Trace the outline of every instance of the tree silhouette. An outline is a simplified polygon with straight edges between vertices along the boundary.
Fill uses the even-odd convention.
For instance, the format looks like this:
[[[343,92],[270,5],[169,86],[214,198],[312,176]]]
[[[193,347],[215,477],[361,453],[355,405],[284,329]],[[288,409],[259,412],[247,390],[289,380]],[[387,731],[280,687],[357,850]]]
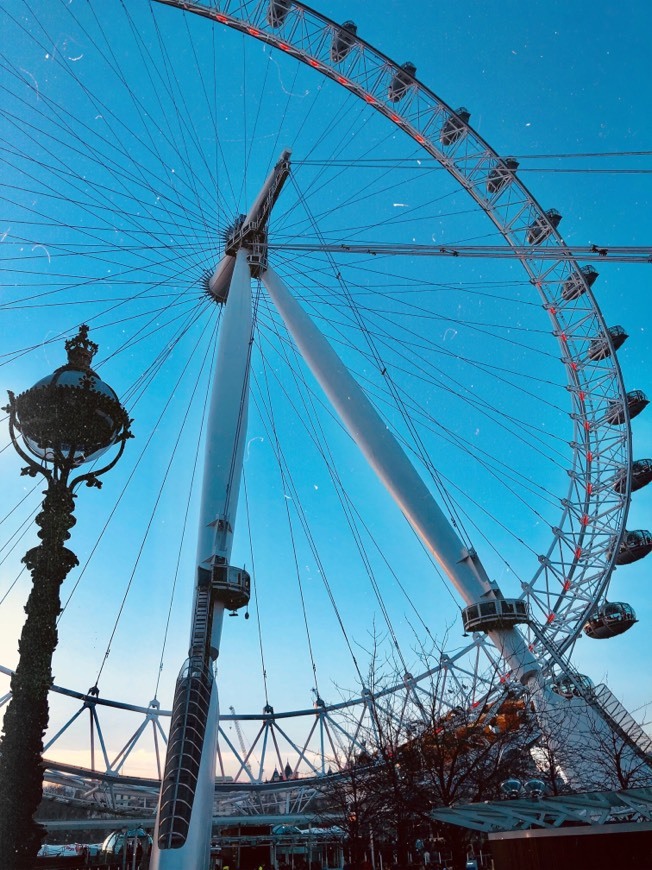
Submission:
[[[420,663],[431,676],[416,683],[409,673],[401,677],[373,654],[363,695],[368,710],[363,727],[357,722],[358,746],[352,757],[339,764],[339,776],[326,791],[346,814],[352,865],[359,865],[371,832],[380,832],[386,843],[390,840],[399,868],[407,867],[415,855],[415,843],[423,831],[440,830],[452,853],[454,870],[465,870],[468,847],[478,834],[461,827],[432,822],[431,813],[435,808],[500,798],[500,786],[508,777],[532,775],[533,764],[529,749],[539,732],[529,699],[521,687],[503,685],[497,676],[494,685],[483,684],[481,692],[453,679],[438,649],[431,656],[420,651]]]

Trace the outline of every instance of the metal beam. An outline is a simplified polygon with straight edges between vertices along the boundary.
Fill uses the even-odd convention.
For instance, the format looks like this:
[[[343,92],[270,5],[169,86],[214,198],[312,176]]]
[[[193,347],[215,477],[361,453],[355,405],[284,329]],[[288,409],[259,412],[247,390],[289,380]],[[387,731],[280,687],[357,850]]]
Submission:
[[[571,794],[533,800],[516,799],[438,808],[430,814],[433,819],[484,832],[515,831],[532,828],[551,829],[570,823],[593,826],[622,821],[652,821],[652,787],[635,789]]]
[[[342,817],[335,814],[320,813],[310,814],[306,813],[262,814],[257,816],[245,815],[221,816],[214,816],[212,822],[214,828],[242,827],[268,825],[281,825],[318,824],[322,827],[329,823],[335,824],[342,821]],[[49,831],[84,830],[97,830],[109,828],[121,829],[142,827],[146,829],[153,829],[155,822],[155,816],[143,817],[114,816],[110,817],[92,819],[48,820],[39,819],[39,823]]]
[[[317,241],[301,243],[277,243],[268,245],[269,250],[277,250],[299,252],[323,252],[380,256],[457,257],[491,259],[517,259],[548,260],[574,262],[577,257],[586,262],[652,263],[652,247],[611,246],[598,248],[597,246],[580,246],[561,251],[557,248],[542,248],[537,246],[487,245],[459,245],[449,246],[385,243],[323,243]]]
[[[441,509],[416,469],[373,405],[327,340],[276,273],[270,267],[262,274],[262,281],[302,356],[361,452],[404,515],[467,605],[503,597],[496,583],[489,578],[476,552],[465,545]],[[503,657],[514,676],[524,682],[539,674],[539,668],[523,637],[516,628],[495,629],[488,630],[488,635]]]

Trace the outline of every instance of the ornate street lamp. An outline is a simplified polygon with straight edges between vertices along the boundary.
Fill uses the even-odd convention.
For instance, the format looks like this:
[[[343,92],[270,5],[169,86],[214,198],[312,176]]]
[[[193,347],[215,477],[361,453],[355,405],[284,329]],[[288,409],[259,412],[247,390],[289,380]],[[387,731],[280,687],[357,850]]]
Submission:
[[[130,419],[115,393],[90,367],[97,345],[88,339],[88,326],[82,325],[77,336],[65,343],[69,362],[18,396],[9,391],[9,428],[13,446],[27,465],[21,473],[34,477],[41,473],[47,482],[42,509],[36,518],[41,542],[27,552],[22,560],[31,572],[33,585],[25,610],[27,615],[19,643],[19,662],[11,681],[12,699],[5,714],[0,752],[0,867],[4,870],[32,869],[45,829],[32,818],[42,798],[43,766],[43,736],[49,722],[48,692],[52,682],[51,661],[57,642],[57,618],[61,610],[59,589],[69,570],[79,563],[74,553],[64,545],[75,522],[73,515],[76,487],[83,483],[90,487],[101,487],[100,477],[117,463],[130,436]],[[76,474],[81,464],[94,462],[88,473]],[[112,446],[116,449],[109,462],[103,465],[103,456]]]

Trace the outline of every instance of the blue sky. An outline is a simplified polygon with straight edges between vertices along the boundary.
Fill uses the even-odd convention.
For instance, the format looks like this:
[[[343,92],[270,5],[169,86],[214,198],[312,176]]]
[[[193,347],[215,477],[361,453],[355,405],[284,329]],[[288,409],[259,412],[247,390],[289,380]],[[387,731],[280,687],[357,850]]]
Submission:
[[[170,599],[175,594],[159,695],[164,707],[187,644],[199,472],[193,477],[217,311],[202,299],[200,277],[219,257],[221,230],[247,205],[283,146],[294,147],[296,186],[284,191],[272,238],[314,237],[314,222],[328,238],[449,243],[471,238],[498,241],[487,221],[443,173],[430,168],[411,141],[335,87],[256,42],[193,19],[185,26],[178,11],[133,3],[135,30],[117,15],[95,21],[77,4],[37,3],[38,21],[20,0],[2,0],[0,7],[12,37],[3,53],[3,77],[9,87],[2,124],[8,182],[1,218],[6,274],[3,332],[8,353],[37,346],[1,368],[1,389],[22,390],[64,360],[58,335],[87,318],[100,345],[101,373],[133,408],[136,438],[101,492],[81,492],[72,543],[86,569],[67,580],[55,681],[85,690],[102,670],[102,695],[146,703],[154,693]],[[325,411],[262,299],[246,474],[257,598],[250,620],[227,620],[220,676],[224,706],[250,711],[264,704],[259,635],[268,674],[270,700],[277,709],[309,706],[314,680],[306,633],[314,649],[320,693],[330,701],[359,683],[325,583],[326,575],[358,661],[364,661],[374,620],[382,636],[389,634],[321,453],[327,443],[363,523],[365,551],[407,661],[427,630],[460,644],[458,607],[348,439]],[[649,174],[597,173],[598,169],[648,169],[649,157],[542,158],[546,155],[650,151],[648,9],[626,18],[617,4],[504,4],[499,11],[484,4],[383,3],[356,3],[329,3],[319,10],[338,21],[354,17],[361,36],[397,62],[413,61],[418,77],[452,106],[469,108],[473,127],[500,153],[520,156],[520,176],[543,207],[562,211],[561,234],[570,245],[646,245],[651,237]],[[474,541],[493,576],[513,591],[547,541],[556,510],[541,493],[528,506],[467,463],[449,439],[474,441],[555,495],[566,490],[564,466],[550,460],[568,434],[567,397],[554,341],[517,263],[436,259],[397,263],[381,258],[338,265],[385,362],[390,364],[444,476],[458,479],[454,496],[466,512]],[[633,709],[650,700],[634,663],[647,657],[647,565],[619,569],[610,598],[632,602],[642,623],[619,640],[578,643],[574,662],[598,682],[608,675],[610,687]],[[374,396],[383,390],[330,262],[278,254],[280,268]],[[594,289],[608,324],[621,323],[631,335],[619,356],[628,388],[650,389],[649,266],[605,263]],[[541,433],[541,450],[464,409],[480,403],[531,419]],[[3,664],[13,664],[27,581],[23,574],[1,607]],[[29,487],[8,449],[0,457],[8,511]],[[649,456],[652,446],[648,414],[633,421],[635,457]],[[253,565],[243,499],[234,560]],[[650,526],[650,493],[635,494],[629,528]],[[2,566],[0,598],[18,576],[21,547]],[[470,357],[511,370],[507,384],[468,365]],[[34,492],[4,525],[10,536],[38,502]],[[95,553],[94,543],[133,468],[135,474]],[[289,471],[279,475],[267,396]],[[383,412],[403,436],[410,436],[400,412],[382,400]],[[455,402],[451,378],[465,383],[472,405]],[[305,161],[348,160],[335,170]],[[432,419],[443,423],[447,437],[432,437]],[[315,539],[314,548],[302,530],[303,516]],[[109,644],[123,598],[127,601]]]

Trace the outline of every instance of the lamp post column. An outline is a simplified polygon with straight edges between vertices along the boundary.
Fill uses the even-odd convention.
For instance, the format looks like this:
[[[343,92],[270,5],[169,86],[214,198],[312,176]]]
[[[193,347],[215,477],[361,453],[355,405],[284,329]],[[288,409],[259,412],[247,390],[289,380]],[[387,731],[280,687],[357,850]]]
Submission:
[[[44,830],[32,817],[41,800],[43,775],[42,766],[43,736],[48,724],[48,693],[52,680],[51,660],[58,641],[56,621],[60,611],[60,586],[70,570],[78,564],[77,556],[63,544],[70,536],[69,528],[75,523],[73,515],[74,497],[63,480],[50,480],[42,508],[35,521],[41,526],[41,544],[29,550],[22,560],[31,572],[33,585],[25,609],[26,617],[19,643],[19,662],[11,681],[12,698],[5,715],[0,763],[0,867],[32,867],[34,858],[40,846]]]
[[[25,554],[23,561],[31,573],[32,587],[25,610],[26,616],[19,643],[19,662],[11,681],[12,698],[6,710],[0,747],[0,866],[5,870],[32,870],[45,829],[33,819],[42,797],[43,769],[43,738],[49,719],[48,694],[52,681],[52,657],[58,641],[57,619],[61,610],[59,588],[70,570],[79,563],[74,553],[65,546],[74,523],[75,488],[84,481],[89,487],[101,487],[98,477],[114,466],[122,454],[131,422],[113,390],[101,381],[89,365],[98,346],[87,339],[88,327],[82,327],[78,335],[66,344],[69,362],[16,398],[11,392],[8,406],[10,433],[14,447],[27,464],[21,473],[35,476],[41,473],[47,482],[42,508],[36,518],[40,543]],[[81,463],[98,460],[112,445],[118,449],[110,463],[70,479]]]

